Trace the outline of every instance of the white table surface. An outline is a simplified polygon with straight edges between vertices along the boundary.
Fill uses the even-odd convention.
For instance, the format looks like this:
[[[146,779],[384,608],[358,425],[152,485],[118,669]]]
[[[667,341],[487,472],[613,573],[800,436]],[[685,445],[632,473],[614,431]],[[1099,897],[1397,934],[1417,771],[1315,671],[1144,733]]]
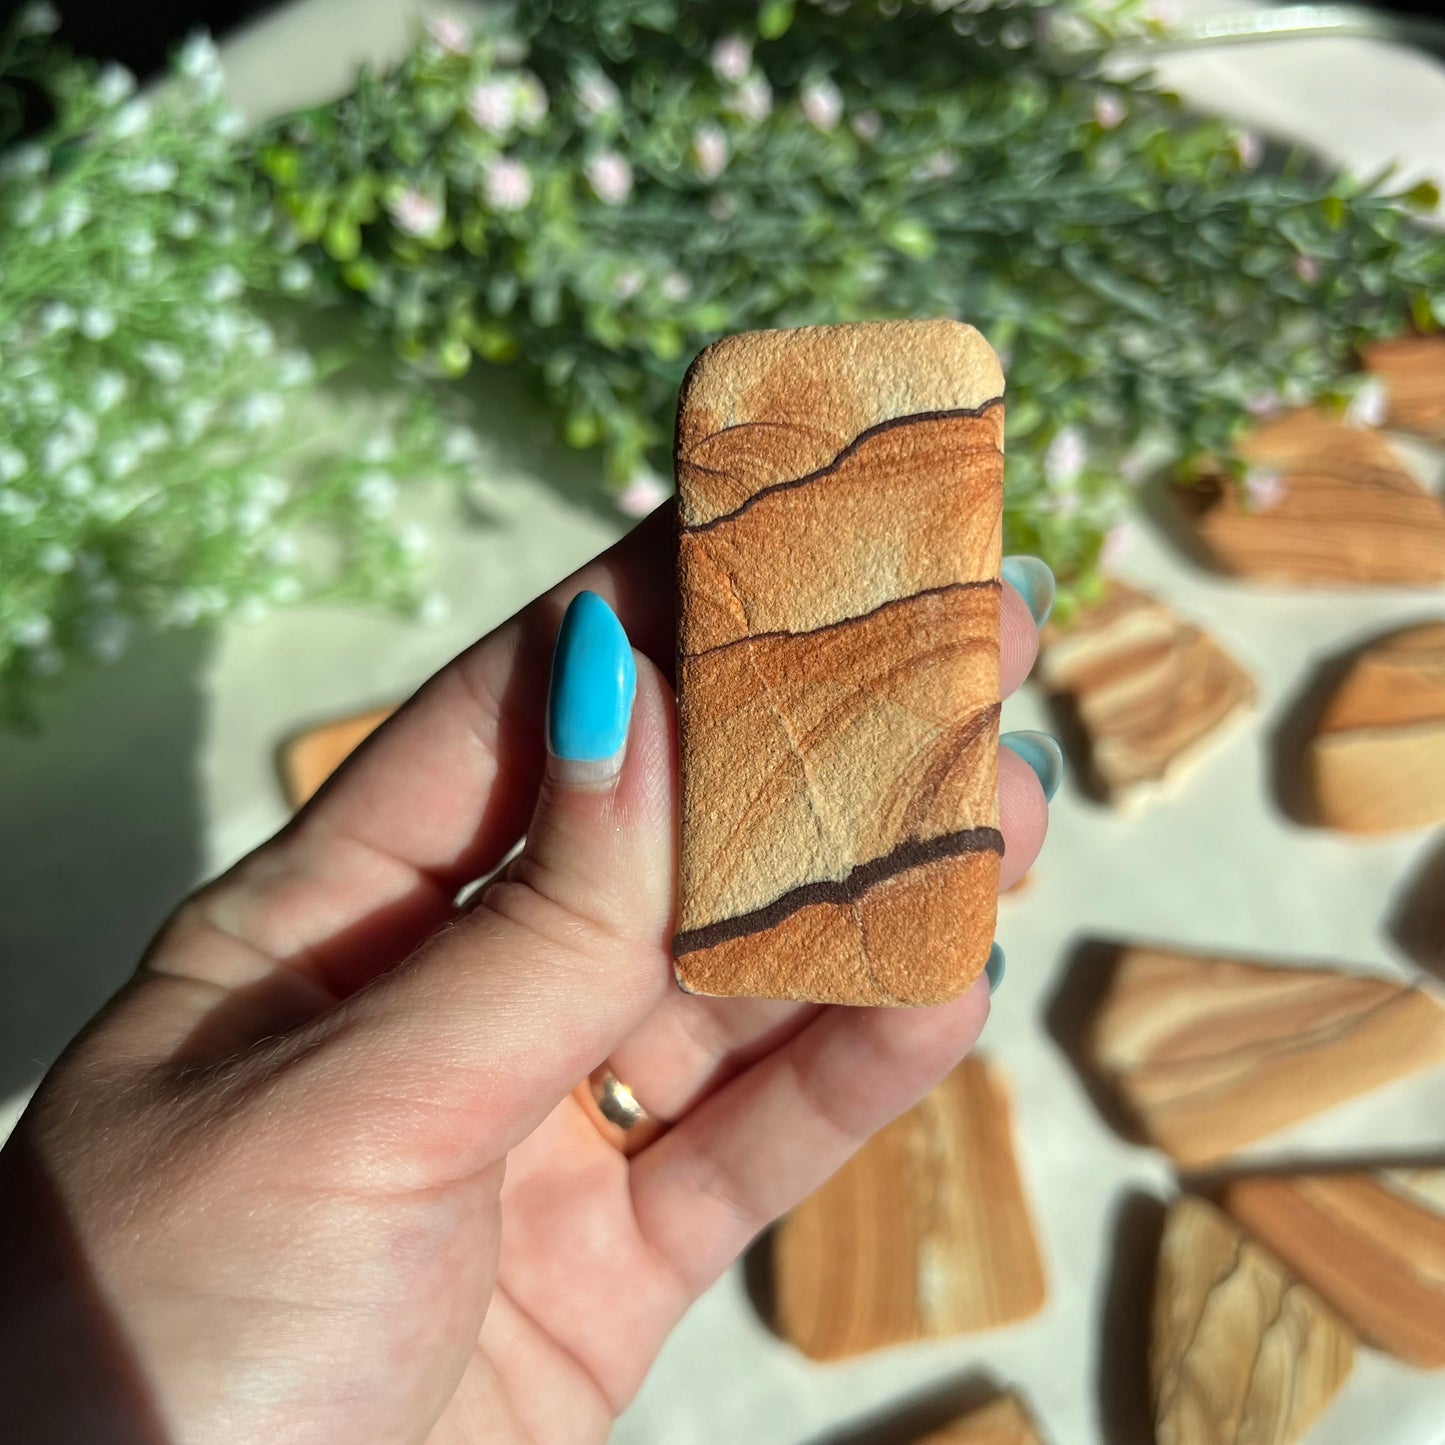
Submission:
[[[994,1334],[887,1352],[846,1366],[811,1366],[762,1328],[735,1269],[689,1314],[614,1436],[619,1445],[880,1445],[898,1438],[892,1416],[911,1405],[964,1397],[989,1384],[1022,1389],[1055,1445],[1144,1445],[1141,1287],[1158,1207],[1175,1186],[1161,1157],[1118,1140],[1099,1118],[1044,1020],[1083,939],[1133,937],[1202,948],[1337,960],[1399,979],[1425,976],[1391,939],[1385,921],[1423,868],[1442,853],[1441,833],[1360,843],[1297,827],[1273,802],[1269,741],[1316,664],[1393,625],[1445,614],[1445,596],[1423,591],[1300,594],[1241,586],[1199,572],[1146,526],[1120,569],[1211,629],[1257,675],[1262,701],[1257,715],[1169,802],[1127,821],[1098,808],[1068,784],[1054,805],[1050,841],[1029,892],[1002,904],[999,935],[1010,965],[983,1042],[1013,1081],[1022,1161],[1053,1286],[1050,1304],[1033,1322]],[[470,385],[481,429],[497,441],[480,480],[495,516],[482,526],[444,495],[411,495],[406,507],[437,526],[436,578],[452,606],[451,620],[428,628],[358,611],[308,609],[207,640],[177,636],[143,646],[123,667],[69,678],[51,703],[39,738],[0,737],[0,1129],[63,1041],[128,972],[145,937],[182,890],[262,840],[286,816],[272,768],[276,742],[303,724],[402,694],[449,655],[616,537],[623,519],[570,499],[545,479],[578,474],[579,458],[549,442],[546,423],[507,376],[485,375]],[[1388,159],[1445,183],[1445,70],[1415,54],[1363,42],[1323,41],[1178,56],[1162,67],[1169,84],[1194,100],[1364,172]],[[413,8],[396,0],[303,0],[235,38],[222,49],[233,97],[254,118],[343,89],[356,62],[396,54]],[[1338,1109],[1252,1152],[1257,1159],[1357,1160],[1445,1155],[1445,1070]],[[1353,1376],[1309,1445],[1438,1445],[1445,1440],[1445,1377],[1425,1375],[1363,1350]],[[1005,727],[1048,726],[1040,698],[1029,689],[1006,705]],[[1410,447],[1423,478],[1439,485],[1440,456]]]

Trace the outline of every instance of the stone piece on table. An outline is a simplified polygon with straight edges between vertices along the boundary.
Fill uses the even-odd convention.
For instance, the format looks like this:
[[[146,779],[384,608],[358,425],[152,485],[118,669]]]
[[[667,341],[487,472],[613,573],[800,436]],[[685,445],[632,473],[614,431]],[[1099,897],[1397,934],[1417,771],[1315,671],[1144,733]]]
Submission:
[[[280,767],[287,801],[294,808],[300,808],[361,743],[396,710],[388,706],[331,721],[291,737],[281,748]]]

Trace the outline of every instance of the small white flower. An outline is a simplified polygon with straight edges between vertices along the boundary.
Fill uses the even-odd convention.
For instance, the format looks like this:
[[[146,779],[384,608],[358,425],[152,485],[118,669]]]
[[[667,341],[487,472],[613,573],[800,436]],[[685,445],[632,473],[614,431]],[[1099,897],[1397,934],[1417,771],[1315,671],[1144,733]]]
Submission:
[[[193,625],[199,621],[205,609],[205,600],[200,590],[193,588],[186,588],[178,592],[170,600],[164,615],[166,622],[173,626],[185,628]]]
[[[166,160],[159,157],[132,167],[120,179],[120,184],[137,195],[158,195],[163,191],[168,191],[175,184],[177,172],[173,160]]]
[[[429,592],[420,601],[417,608],[417,618],[427,625],[438,625],[450,616],[451,608],[448,599],[440,592]]]
[[[38,325],[44,335],[50,336],[69,331],[76,325],[77,315],[73,307],[63,302],[55,301],[47,304],[41,308],[37,318]]]
[[[266,550],[267,559],[277,565],[283,566],[292,565],[299,559],[301,551],[299,541],[293,532],[282,532],[270,543]]]
[[[457,426],[449,429],[443,439],[442,456],[444,461],[452,465],[461,465],[477,461],[481,455],[481,446],[476,434],[466,427]],[[394,449],[388,436],[385,440],[389,448],[384,456],[363,455],[366,461],[388,460]]]
[[[90,494],[94,487],[93,473],[85,465],[77,463],[68,468],[59,478],[58,486],[62,495],[73,500],[77,500]]]
[[[183,209],[174,213],[167,223],[167,231],[174,239],[186,240],[195,237],[200,230],[200,219],[193,210]]]
[[[65,199],[57,210],[54,224],[57,237],[64,239],[75,235],[89,220],[92,214],[89,204],[77,195]]]
[[[79,317],[79,328],[82,334],[90,340],[97,341],[105,339],[113,334],[117,325],[115,313],[108,308],[97,306],[86,307]]]
[[[28,465],[25,456],[15,447],[7,443],[0,443],[0,483],[7,483],[17,479],[27,473]]]
[[[51,542],[42,547],[36,557],[36,564],[43,572],[54,575],[63,574],[71,570],[74,565],[74,556],[67,548],[57,542]]]
[[[242,535],[251,536],[261,531],[270,520],[272,511],[256,500],[246,500],[235,514],[234,525]]]
[[[36,142],[29,142],[15,147],[0,158],[0,179],[24,179],[39,176],[48,166],[48,154],[44,146]]]
[[[283,575],[275,579],[270,586],[271,598],[278,603],[289,604],[300,600],[304,592],[300,579],[293,575]]]
[[[277,423],[284,413],[284,404],[279,394],[264,392],[253,392],[243,398],[237,410],[237,419],[244,429],[255,431],[264,429]]]
[[[818,79],[805,85],[801,94],[801,106],[806,119],[818,130],[825,133],[834,129],[842,117],[844,105],[842,94],[834,83],[827,79]]]
[[[56,407],[59,401],[59,391],[54,381],[50,377],[42,376],[32,380],[27,390],[31,403],[39,410],[48,411]]]
[[[179,381],[185,370],[184,356],[175,346],[161,342],[147,342],[137,349],[137,357],[156,379],[167,385],[173,385]]]
[[[707,124],[698,128],[694,135],[692,147],[692,157],[697,174],[705,181],[712,181],[722,174],[729,160],[729,147],[725,133],[717,125]]]
[[[131,443],[142,456],[164,450],[172,441],[171,435],[166,425],[153,420],[137,427],[131,436]]]
[[[440,200],[416,188],[408,188],[388,203],[388,210],[398,228],[410,235],[422,238],[433,236],[441,225],[445,214],[444,208]]]
[[[236,347],[245,333],[245,325],[234,310],[221,310],[207,318],[204,323],[204,328],[207,338],[216,351],[227,354]]]
[[[1127,106],[1120,95],[1113,91],[1103,91],[1096,96],[1093,109],[1095,123],[1102,129],[1107,131],[1117,128],[1127,116]]]
[[[1382,426],[1387,418],[1389,403],[1387,389],[1380,379],[1372,377],[1363,382],[1355,391],[1346,409],[1344,420],[1351,426],[1372,428]]]
[[[507,81],[494,79],[480,83],[469,92],[466,101],[466,109],[473,122],[484,132],[499,136],[509,133],[517,118],[517,88]]]
[[[282,354],[276,372],[277,384],[283,387],[298,387],[308,384],[315,376],[315,365],[306,353],[292,349]]]
[[[631,300],[641,293],[646,279],[645,274],[639,267],[625,267],[615,278],[612,289],[615,298],[621,301]]]
[[[760,124],[770,115],[773,104],[772,89],[766,78],[760,74],[752,74],[733,93],[730,103],[732,109],[744,120],[754,124]]]
[[[624,515],[641,518],[648,515],[670,495],[670,489],[652,472],[642,472],[632,478],[623,491],[618,495],[616,505]]]
[[[752,47],[746,39],[738,34],[721,38],[713,47],[710,56],[711,67],[720,80],[733,84],[739,83],[747,76],[752,64]]]
[[[138,259],[144,259],[152,256],[156,248],[155,238],[150,232],[138,229],[127,234],[123,241],[124,250],[132,257]]]
[[[149,103],[144,98],[137,98],[130,101],[117,111],[108,125],[112,136],[121,139],[129,138],[137,134],[149,123],[151,111]]]
[[[431,539],[423,527],[413,522],[405,524],[398,530],[398,542],[404,554],[410,557],[417,557],[428,551],[431,545]]]
[[[91,406],[100,413],[108,412],[126,393],[126,379],[117,371],[101,371],[91,385]]]
[[[1250,171],[1258,166],[1263,156],[1263,144],[1258,136],[1249,131],[1238,131],[1234,136],[1233,147],[1239,166]]]
[[[492,209],[504,212],[516,212],[525,208],[531,200],[533,188],[532,176],[526,165],[508,157],[499,157],[489,162],[484,169],[484,194]]]
[[[110,612],[90,619],[85,628],[85,644],[89,652],[99,661],[110,663],[117,661],[127,649],[134,630],[132,620],[120,612]]]
[[[676,270],[670,270],[664,274],[659,283],[659,291],[664,299],[673,303],[679,303],[687,298],[692,292],[692,283],[686,275]]]
[[[296,294],[304,291],[312,284],[313,272],[309,262],[299,258],[291,258],[281,267],[278,278],[281,288],[291,294]]]
[[[586,165],[586,175],[592,189],[598,198],[606,204],[617,205],[624,203],[630,196],[634,186],[633,170],[626,158],[616,151],[608,150],[593,156]]]
[[[134,471],[140,460],[140,452],[127,440],[123,439],[110,444],[101,459],[101,466],[107,477],[113,480],[123,478]]]
[[[36,503],[28,496],[9,488],[0,488],[0,516],[9,517],[19,526],[25,526],[34,519],[38,511]]]
[[[12,635],[18,644],[25,647],[38,648],[49,642],[53,634],[53,627],[49,618],[41,614],[30,614],[17,619],[12,625]]]
[[[101,70],[96,80],[95,95],[100,104],[108,109],[118,105],[135,92],[136,78],[125,66],[109,62]]]
[[[367,515],[377,519],[390,515],[395,505],[397,491],[395,481],[387,474],[380,471],[370,471],[363,474],[358,480],[355,491],[355,496],[361,508]]]
[[[522,125],[532,129],[539,126],[548,114],[549,104],[547,94],[540,80],[528,71],[518,77],[516,88],[516,117]]]
[[[395,440],[389,433],[378,433],[369,438],[364,444],[360,452],[361,460],[371,464],[379,464],[391,460],[395,453]],[[445,441],[442,448],[445,455],[446,449]]]
[[[876,142],[882,133],[882,118],[878,111],[870,108],[853,115],[850,119],[851,128],[858,137],[868,143]]]
[[[236,299],[244,289],[244,280],[240,272],[234,266],[224,265],[208,275],[204,281],[202,293],[205,300],[214,304]]]
[[[18,21],[18,27],[21,34],[37,35],[54,33],[59,27],[60,17],[56,7],[47,0],[34,0],[21,11]]]
[[[1316,258],[1303,254],[1298,254],[1293,258],[1292,267],[1294,273],[1299,279],[1307,284],[1312,284],[1318,280],[1320,275],[1320,267]]]
[[[1269,468],[1248,468],[1243,480],[1248,507],[1253,511],[1266,512],[1279,505],[1287,494],[1288,486],[1282,474],[1277,470]]]
[[[264,599],[256,596],[251,596],[242,600],[236,609],[236,616],[243,624],[254,625],[265,619],[269,614],[271,609]]]
[[[615,84],[599,70],[591,69],[579,77],[575,86],[577,101],[590,118],[599,118],[617,110],[620,104],[621,96]]]
[[[425,22],[427,33],[440,50],[453,55],[464,56],[469,50],[472,36],[469,26],[455,15],[443,13],[428,16]]]
[[[245,118],[239,111],[227,109],[217,116],[214,125],[215,134],[224,140],[233,140],[245,133],[248,127]]]
[[[217,403],[212,399],[192,399],[182,405],[177,414],[176,427],[178,437],[186,444],[193,442],[209,427],[217,409]]]
[[[1067,486],[1077,479],[1087,460],[1087,445],[1082,431],[1076,426],[1065,426],[1058,431],[1050,443],[1045,455],[1044,470],[1049,483],[1054,486]]]
[[[220,56],[214,41],[206,32],[198,30],[189,36],[177,56],[177,65],[182,74],[192,78],[203,77],[218,71],[220,67]]]

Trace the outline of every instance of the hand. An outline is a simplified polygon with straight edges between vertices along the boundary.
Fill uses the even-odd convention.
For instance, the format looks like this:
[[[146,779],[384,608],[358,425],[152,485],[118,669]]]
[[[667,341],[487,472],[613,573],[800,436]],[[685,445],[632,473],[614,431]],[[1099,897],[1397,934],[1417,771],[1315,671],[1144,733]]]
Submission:
[[[675,872],[676,779],[668,510],[495,631],[434,677],[275,838],[180,906],[123,992],[57,1063],[0,1159],[0,1374],[16,1440],[337,1445],[413,1441],[563,1445],[603,1440],[678,1319],[756,1234],[948,1072],[977,1037],[989,1007],[984,980],[954,1003],[928,1010],[846,1009],[685,996],[674,985],[669,951]],[[621,769],[608,779],[550,758],[544,740],[549,655],[566,603],[584,587],[609,600],[635,645],[636,692]],[[603,1139],[571,1092],[605,1058],[670,1131],[629,1160]],[[1028,869],[1044,838],[1047,799],[1033,771],[1007,749],[1000,757],[1004,887]],[[1018,592],[1003,591],[1003,688],[1013,690],[1032,666],[1037,631]],[[525,831],[524,851],[465,908],[454,903],[464,886],[492,872]]]

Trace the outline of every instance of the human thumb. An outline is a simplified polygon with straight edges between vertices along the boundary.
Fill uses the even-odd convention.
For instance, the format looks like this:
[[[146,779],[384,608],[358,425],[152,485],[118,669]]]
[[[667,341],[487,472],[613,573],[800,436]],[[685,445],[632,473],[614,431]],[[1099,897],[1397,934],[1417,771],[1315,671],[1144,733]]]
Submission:
[[[522,852],[454,923],[427,942],[410,960],[340,1007],[331,1042],[364,1068],[368,1091],[381,1101],[394,1096],[434,1106],[434,1118],[456,1121],[457,1164],[497,1156],[520,1140],[645,1017],[672,984],[671,947],[676,866],[676,713],[669,685],[649,660],[633,651],[619,620],[601,596],[581,591],[566,609],[554,651],[547,714],[548,767]]]

